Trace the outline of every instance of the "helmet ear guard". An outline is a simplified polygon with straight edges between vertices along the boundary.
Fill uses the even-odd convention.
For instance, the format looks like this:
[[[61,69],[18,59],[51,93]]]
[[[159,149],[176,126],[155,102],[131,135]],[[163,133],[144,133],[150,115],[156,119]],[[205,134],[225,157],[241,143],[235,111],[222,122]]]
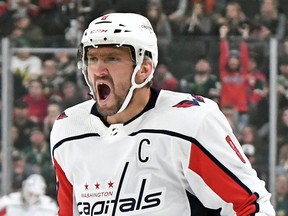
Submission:
[[[87,75],[87,66],[85,62],[86,60],[85,61],[84,47],[82,42],[78,48],[77,55],[76,60],[77,58],[77,67],[82,73],[84,77],[86,83],[89,88],[89,92],[88,94],[91,98],[95,100],[96,99],[93,93],[93,90],[89,82]]]
[[[77,61],[77,68],[82,71],[83,64],[82,60],[83,54],[83,44],[81,43],[78,48],[76,57]]]

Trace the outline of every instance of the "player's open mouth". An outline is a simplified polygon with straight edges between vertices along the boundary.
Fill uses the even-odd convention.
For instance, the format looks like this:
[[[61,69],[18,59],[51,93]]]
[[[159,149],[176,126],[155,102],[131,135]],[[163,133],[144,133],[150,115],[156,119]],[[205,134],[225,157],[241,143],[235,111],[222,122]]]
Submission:
[[[100,83],[100,85],[99,83],[97,87],[98,91],[98,96],[100,100],[104,100],[109,96],[111,91],[110,87],[106,84],[104,83]]]

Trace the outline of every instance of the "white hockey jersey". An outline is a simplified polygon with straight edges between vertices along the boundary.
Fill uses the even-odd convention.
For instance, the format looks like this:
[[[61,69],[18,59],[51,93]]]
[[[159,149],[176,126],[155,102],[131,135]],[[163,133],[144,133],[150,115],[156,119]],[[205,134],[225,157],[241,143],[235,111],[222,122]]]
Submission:
[[[45,195],[41,196],[38,202],[32,205],[29,205],[25,203],[21,194],[21,192],[15,192],[8,195],[4,196],[0,199],[0,216],[56,216],[58,212],[58,207],[55,201],[49,197]]]
[[[58,199],[60,207],[59,216],[97,215],[112,216],[190,216],[219,215],[230,216],[265,215],[274,216],[275,212],[270,202],[270,195],[265,188],[264,182],[259,179],[246,158],[225,117],[219,109],[216,103],[209,99],[182,93],[177,93],[163,90],[159,92],[152,89],[152,95],[150,101],[141,113],[125,124],[108,125],[97,112],[94,100],[88,101],[70,108],[61,114],[55,122],[51,134],[51,147],[58,183]],[[197,203],[196,196],[206,208],[219,210],[209,214],[207,209],[201,209]]]

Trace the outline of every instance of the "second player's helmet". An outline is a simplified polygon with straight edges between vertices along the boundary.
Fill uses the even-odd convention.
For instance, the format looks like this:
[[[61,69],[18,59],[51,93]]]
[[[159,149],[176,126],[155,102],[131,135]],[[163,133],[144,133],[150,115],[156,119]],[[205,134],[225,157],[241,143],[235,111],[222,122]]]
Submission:
[[[132,93],[135,88],[140,88],[150,81],[151,81],[153,74],[158,62],[158,54],[157,39],[152,27],[148,19],[142,15],[130,13],[111,13],[98,18],[92,21],[84,32],[81,42],[81,45],[78,53],[80,58],[78,62],[87,83],[93,95],[93,92],[87,78],[87,68],[85,60],[86,56],[87,48],[92,46],[97,48],[99,46],[105,45],[126,46],[130,48],[133,59],[136,64],[131,80],[130,96],[129,93],[126,98],[126,106],[132,97]],[[135,76],[141,66],[145,55],[149,56],[153,62],[153,70],[151,74],[143,83],[139,84],[135,83]]]
[[[24,199],[27,204],[32,205],[36,203],[40,198],[41,196],[45,195],[46,189],[46,184],[44,179],[41,175],[35,174],[33,174],[23,181],[22,188],[22,194]]]

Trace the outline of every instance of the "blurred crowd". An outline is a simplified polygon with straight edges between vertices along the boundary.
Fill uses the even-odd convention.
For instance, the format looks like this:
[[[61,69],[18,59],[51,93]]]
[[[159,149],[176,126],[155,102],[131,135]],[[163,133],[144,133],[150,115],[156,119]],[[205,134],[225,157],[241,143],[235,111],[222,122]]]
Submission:
[[[0,38],[9,37],[13,47],[22,48],[13,54],[10,69],[13,74],[14,86],[13,131],[13,191],[20,191],[23,180],[33,173],[43,175],[47,185],[47,194],[56,200],[54,169],[50,160],[49,133],[54,121],[64,109],[89,99],[88,90],[77,66],[76,55],[65,51],[44,54],[31,53],[28,48],[32,47],[63,48],[78,48],[83,31],[94,18],[110,12],[135,12],[146,16],[150,21],[158,37],[159,63],[155,72],[153,84],[155,88],[180,91],[207,97],[217,102],[230,123],[252,165],[257,171],[259,176],[269,184],[268,158],[269,124],[269,39],[274,36],[279,42],[278,52],[277,99],[279,113],[277,129],[277,198],[277,215],[288,216],[288,0],[140,0],[0,0]]]

